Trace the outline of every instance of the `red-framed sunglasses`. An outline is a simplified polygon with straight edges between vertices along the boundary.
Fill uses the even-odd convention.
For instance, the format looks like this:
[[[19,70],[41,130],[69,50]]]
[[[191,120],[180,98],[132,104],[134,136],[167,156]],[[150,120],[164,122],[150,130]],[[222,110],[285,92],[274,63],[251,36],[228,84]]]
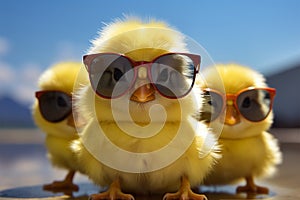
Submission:
[[[196,75],[200,68],[201,57],[198,55],[186,53],[167,53],[159,56],[150,61],[135,61],[126,56],[115,53],[99,53],[97,54],[83,55],[83,61],[89,74],[89,76],[92,87],[96,94],[104,98],[111,99],[120,97],[130,90],[135,84],[137,78],[142,79],[147,79],[151,84],[162,96],[173,99],[183,97],[190,92],[194,84]]]
[[[50,90],[49,91],[45,90],[43,91],[39,91],[35,92],[35,95],[39,102],[39,107],[41,115],[43,116],[45,120],[55,123],[55,122],[59,122],[67,118],[72,112],[72,100],[71,96],[65,93],[60,91]]]
[[[209,112],[207,106],[203,114],[208,121],[212,121],[219,117],[225,110],[227,106],[234,106],[238,113],[248,120],[254,122],[258,122],[264,120],[269,114],[271,112],[276,91],[274,88],[260,88],[250,87],[245,89],[244,89],[235,94],[224,94],[216,90],[208,88],[204,89],[204,96],[206,105],[208,104],[210,107]]]

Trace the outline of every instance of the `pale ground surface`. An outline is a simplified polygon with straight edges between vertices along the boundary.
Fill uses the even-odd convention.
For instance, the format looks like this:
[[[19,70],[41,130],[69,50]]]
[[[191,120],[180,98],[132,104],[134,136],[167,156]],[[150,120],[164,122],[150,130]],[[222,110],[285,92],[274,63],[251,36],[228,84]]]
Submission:
[[[46,157],[46,150],[43,144],[45,135],[36,129],[20,129],[0,130],[0,199],[10,199],[14,198],[27,199],[39,197],[46,199],[57,198],[71,199],[71,197],[58,193],[44,192],[41,187],[43,184],[62,179],[66,173],[64,170],[53,169],[48,161]],[[300,165],[300,129],[274,129],[270,131],[280,140],[283,153],[283,164],[279,166],[278,174],[274,177],[269,179],[259,181],[260,185],[268,186],[271,190],[271,195],[247,196],[243,194],[239,195],[235,195],[235,186],[231,186],[212,188],[202,188],[210,200],[225,199],[272,199],[277,200],[296,199],[300,199],[300,177],[299,173]],[[91,184],[85,176],[76,173],[75,182],[80,184],[80,191],[73,194],[73,199],[88,199],[88,194],[96,193],[100,189]],[[137,196],[135,200],[146,199],[162,199],[162,196]]]

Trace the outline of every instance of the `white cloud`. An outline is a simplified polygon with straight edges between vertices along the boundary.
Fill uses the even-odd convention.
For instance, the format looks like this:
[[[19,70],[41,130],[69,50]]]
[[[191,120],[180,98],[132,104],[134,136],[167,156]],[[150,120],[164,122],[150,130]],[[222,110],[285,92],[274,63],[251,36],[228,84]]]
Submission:
[[[14,68],[4,63],[0,63],[0,95],[8,95],[12,97],[21,103],[26,104],[31,104],[34,100],[34,92],[38,89],[37,84],[38,79],[42,72],[42,68],[38,66],[39,65],[33,63],[29,63],[24,65],[19,68]]]
[[[67,41],[61,41],[63,42],[59,42],[57,46],[57,56],[55,60],[56,62],[63,61],[79,61],[81,60],[82,52],[77,46],[72,43],[71,43]]]
[[[32,82],[32,80],[36,81],[32,84],[36,85],[38,79],[42,72],[42,70],[40,66],[34,63],[28,63],[26,64],[25,64],[21,71],[21,72],[23,75],[23,80],[25,81]]]
[[[0,58],[0,96],[7,95],[12,97],[21,103],[28,105],[33,103],[34,99],[35,99],[34,94],[35,91],[38,90],[38,80],[43,71],[44,71],[45,67],[40,66],[34,62],[28,62],[18,66],[18,67],[13,66],[5,62]],[[56,56],[55,57],[52,64],[63,61],[80,61],[81,57],[81,50],[73,44],[69,42],[64,41],[57,44]],[[0,37],[0,56],[8,53],[10,48],[9,42],[5,39]],[[51,63],[48,65],[51,66]]]
[[[15,87],[14,92],[12,95],[17,101],[23,104],[27,105],[31,104],[30,105],[34,102],[35,96],[34,94],[37,89],[37,87],[36,86],[20,84]]]
[[[3,62],[0,61],[0,88],[4,87],[2,86],[6,87],[14,77],[15,75],[15,73],[13,69],[7,63]]]
[[[10,49],[10,45],[8,40],[0,36],[0,55],[4,55],[8,52],[9,52]]]
[[[37,84],[39,76],[43,73],[41,66],[40,68],[37,64],[31,63],[29,63],[24,65],[20,70],[19,68],[20,73],[19,78],[17,82],[14,87],[14,92],[13,96],[20,101],[26,104],[31,104],[34,100],[34,92],[38,89]]]
[[[8,40],[0,36],[0,92],[0,96],[10,96],[12,97],[21,103],[26,104],[31,104],[34,99],[34,93],[37,89],[37,82],[43,68],[38,65],[34,63],[26,63],[18,67],[13,66],[3,60],[3,57],[6,57],[10,50],[10,44]]]

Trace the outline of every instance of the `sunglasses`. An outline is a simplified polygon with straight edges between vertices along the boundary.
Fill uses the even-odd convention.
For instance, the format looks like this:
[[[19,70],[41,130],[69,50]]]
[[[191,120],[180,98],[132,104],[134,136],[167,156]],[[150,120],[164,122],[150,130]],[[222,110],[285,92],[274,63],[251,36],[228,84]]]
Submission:
[[[55,122],[59,122],[63,120],[69,116],[71,114],[72,110],[71,96],[63,92],[59,91],[36,91],[35,95],[39,102],[39,108],[41,113],[45,120],[55,123]]]
[[[248,121],[257,122],[264,120],[268,116],[271,111],[273,104],[273,100],[277,91],[273,88],[257,88],[251,87],[242,90],[235,94],[223,94],[218,91],[208,88],[204,90],[204,95],[205,103],[203,113],[201,113],[201,118],[208,121],[212,121],[219,117],[225,110],[227,105],[231,105],[234,106],[238,113],[248,120]]]
[[[111,99],[121,97],[131,89],[134,87],[137,78],[149,81],[156,91],[163,96],[172,99],[183,97],[189,93],[194,84],[196,75],[199,71],[201,59],[200,55],[196,55],[187,53],[169,53],[161,55],[150,61],[135,61],[126,56],[114,53],[99,53],[83,56],[83,61],[87,69],[92,87],[96,94],[104,98]]]

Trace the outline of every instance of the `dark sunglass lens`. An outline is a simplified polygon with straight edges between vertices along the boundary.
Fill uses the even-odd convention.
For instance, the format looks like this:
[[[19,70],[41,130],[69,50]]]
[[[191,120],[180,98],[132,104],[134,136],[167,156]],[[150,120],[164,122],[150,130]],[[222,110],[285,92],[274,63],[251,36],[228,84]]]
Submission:
[[[127,58],[116,54],[104,54],[98,56],[92,61],[89,72],[90,76],[90,79],[92,86],[97,93],[102,96],[108,98],[114,98],[119,96],[126,92],[130,86],[134,77],[134,72],[132,68],[131,63]]]
[[[201,120],[204,120],[208,122],[215,120],[221,113],[223,108],[223,103],[224,105],[223,99],[221,95],[215,92],[211,91],[204,91],[203,96],[203,100],[202,111],[200,112],[200,116]]]
[[[189,92],[192,87],[194,81],[195,75],[195,68],[192,60],[188,56],[179,54],[168,54],[162,56],[155,60],[151,68],[151,73],[153,81],[155,85],[159,92],[165,96],[172,98],[177,98],[181,97],[185,95]]]
[[[252,89],[254,90],[249,90],[242,93],[238,96],[237,101],[238,107],[241,114],[247,119],[251,121],[256,122],[264,120],[270,112],[271,108],[271,101],[269,92],[265,90],[261,89]]]
[[[63,120],[70,114],[72,109],[71,100],[70,96],[62,92],[58,92],[54,91],[55,92],[46,92],[42,94],[39,98],[39,105],[40,111],[42,115],[47,121],[54,122],[58,122]]]

